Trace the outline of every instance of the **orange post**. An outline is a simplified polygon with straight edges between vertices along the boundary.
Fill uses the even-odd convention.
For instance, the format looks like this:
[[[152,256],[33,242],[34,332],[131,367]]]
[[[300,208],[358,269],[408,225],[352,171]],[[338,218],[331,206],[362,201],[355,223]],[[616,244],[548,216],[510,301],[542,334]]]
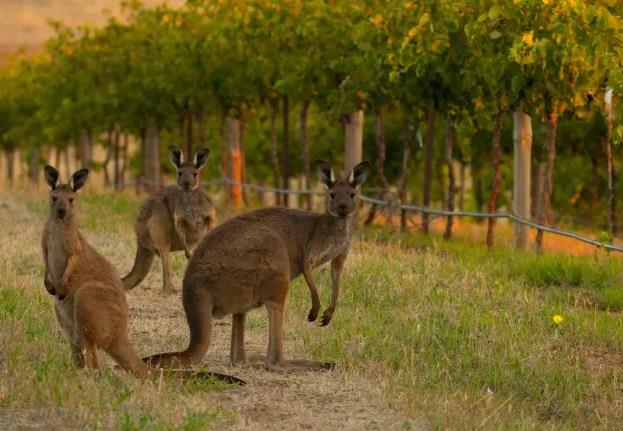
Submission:
[[[232,179],[233,183],[231,187],[231,199],[234,204],[237,208],[241,208],[242,204],[242,189],[241,185],[242,181],[242,160],[240,148],[235,147],[230,149],[231,164],[232,170]]]

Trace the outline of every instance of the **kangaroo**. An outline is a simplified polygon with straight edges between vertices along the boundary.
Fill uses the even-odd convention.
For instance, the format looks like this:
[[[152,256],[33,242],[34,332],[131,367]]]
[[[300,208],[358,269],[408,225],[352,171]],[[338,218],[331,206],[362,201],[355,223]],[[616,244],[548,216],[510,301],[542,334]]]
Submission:
[[[42,248],[45,268],[44,283],[47,291],[55,297],[54,309],[57,319],[71,346],[72,358],[77,368],[99,369],[98,348],[107,352],[124,369],[142,378],[159,372],[143,362],[133,349],[128,339],[128,306],[121,281],[112,265],[90,245],[81,234],[75,222],[74,200],[77,193],[86,184],[89,169],[80,169],[72,175],[69,184],[61,184],[59,172],[51,166],[44,166],[45,179],[50,188],[50,212],[42,235]],[[241,383],[239,379],[217,373],[202,373],[233,383]],[[181,370],[176,370],[178,375],[197,375]]]
[[[135,229],[137,240],[137,252],[132,270],[122,280],[124,286],[128,291],[138,285],[148,274],[156,253],[161,257],[163,273],[163,292],[169,293],[174,291],[171,276],[169,252],[183,250],[187,259],[191,257],[190,249],[195,246],[215,222],[215,212],[209,197],[200,187],[200,178],[199,173],[207,161],[209,150],[204,148],[196,153],[193,161],[184,161],[183,152],[176,147],[169,147],[170,158],[177,170],[177,184],[169,186],[150,195],[141,208],[135,224]]]
[[[284,208],[270,208],[260,209],[234,217],[208,233],[194,252],[184,275],[182,291],[183,304],[190,332],[189,347],[184,351],[160,354],[144,359],[147,363],[159,367],[179,365],[189,366],[200,361],[208,350],[211,337],[212,319],[233,315],[230,351],[230,359],[233,364],[245,361],[244,338],[245,316],[249,310],[265,305],[268,313],[269,323],[268,349],[265,363],[268,368],[296,368],[319,369],[331,368],[331,364],[303,360],[285,361],[283,355],[283,318],[285,301],[291,281],[303,273],[311,294],[312,306],[307,319],[315,322],[321,305],[313,276],[313,269],[327,262],[331,262],[332,296],[330,304],[321,318],[322,326],[329,323],[335,310],[339,294],[339,280],[350,246],[353,215],[359,200],[358,187],[368,178],[370,163],[363,162],[355,166],[346,179],[337,180],[333,171],[326,162],[316,161],[319,177],[327,187],[326,212],[322,214]]]

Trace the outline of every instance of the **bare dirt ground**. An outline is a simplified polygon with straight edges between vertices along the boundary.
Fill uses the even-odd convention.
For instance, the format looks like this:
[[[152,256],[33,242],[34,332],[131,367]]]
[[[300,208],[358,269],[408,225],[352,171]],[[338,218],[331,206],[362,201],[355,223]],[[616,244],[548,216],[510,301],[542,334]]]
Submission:
[[[231,428],[238,430],[293,429],[335,429],[337,423],[343,429],[402,429],[406,420],[400,413],[391,409],[385,400],[377,380],[372,372],[363,375],[359,370],[349,371],[339,369],[327,372],[290,371],[286,372],[267,371],[259,363],[259,356],[265,354],[267,341],[266,317],[264,309],[257,309],[248,318],[245,346],[252,364],[244,366],[228,366],[229,345],[231,326],[229,318],[217,322],[213,330],[212,344],[203,365],[207,369],[237,376],[247,381],[247,386],[213,394],[206,394],[206,401],[234,410],[238,417]],[[157,266],[143,284],[149,288],[138,287],[128,295],[131,311],[132,339],[142,352],[154,352],[184,346],[187,338],[187,326],[178,297],[163,297],[160,293],[160,274]],[[301,343],[286,334],[285,346],[289,358],[306,358],[310,356]],[[303,316],[293,316],[289,314],[286,318],[286,325],[291,328],[296,325],[310,325]],[[315,328],[319,331],[331,328]]]

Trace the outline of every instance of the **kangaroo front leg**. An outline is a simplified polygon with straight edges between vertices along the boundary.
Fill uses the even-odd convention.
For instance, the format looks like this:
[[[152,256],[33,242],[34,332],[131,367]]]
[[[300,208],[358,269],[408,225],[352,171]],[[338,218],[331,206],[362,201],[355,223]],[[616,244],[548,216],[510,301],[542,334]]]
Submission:
[[[303,274],[311,295],[311,299],[312,305],[308,315],[308,321],[313,322],[316,320],[320,309],[320,301],[317,288],[316,288],[313,276],[311,265],[307,261],[303,268]]]
[[[45,263],[44,282],[45,287],[49,294],[54,295],[56,294],[56,289],[52,282],[51,282],[49,273],[48,268],[48,264],[47,241],[47,235],[44,234],[42,240],[42,247],[44,262]]]
[[[184,225],[185,223],[177,214],[174,218],[175,229],[179,239],[186,258],[190,260],[191,254],[187,245]]]
[[[244,348],[244,334],[246,314],[240,313],[242,314],[234,314],[232,318],[232,330],[230,352],[230,359],[233,365],[235,364],[246,361],[246,356]]]
[[[70,277],[73,273],[78,263],[78,254],[72,254],[68,256],[66,267],[61,277],[56,286],[57,293],[61,294],[69,280]]]
[[[328,325],[331,320],[336,307],[339,294],[339,282],[344,264],[347,256],[346,254],[339,256],[332,260],[331,265],[332,288],[332,292],[331,301],[329,307],[325,310],[321,319],[321,325],[324,326]]]

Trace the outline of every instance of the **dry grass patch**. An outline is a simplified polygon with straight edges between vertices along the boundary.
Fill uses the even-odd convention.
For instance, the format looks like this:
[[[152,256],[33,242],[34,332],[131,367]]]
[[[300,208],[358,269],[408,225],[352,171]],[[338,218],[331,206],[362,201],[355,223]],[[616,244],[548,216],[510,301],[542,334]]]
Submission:
[[[237,375],[250,383],[241,389],[205,383],[139,381],[108,367],[96,375],[74,370],[51,310],[51,301],[43,288],[38,242],[46,210],[45,195],[26,197],[5,193],[0,199],[0,217],[5,218],[8,232],[0,246],[0,326],[0,428],[9,417],[17,423],[38,423],[50,427],[61,426],[133,429],[202,429],[213,427],[232,429],[510,429],[561,429],[616,428],[623,420],[623,361],[623,321],[620,316],[583,299],[618,287],[623,269],[621,259],[605,256],[578,258],[516,254],[501,249],[491,252],[473,245],[369,229],[356,241],[345,272],[342,295],[334,320],[325,329],[306,322],[310,295],[302,279],[293,283],[287,305],[285,343],[287,357],[336,361],[336,371],[279,373],[251,365],[232,367],[228,365],[230,325],[226,319],[214,326],[213,343],[202,365],[208,369]],[[187,327],[178,296],[161,296],[161,269],[157,263],[145,281],[128,295],[131,311],[131,341],[145,355],[186,346]],[[136,247],[131,227],[139,203],[130,195],[88,194],[81,195],[79,223],[89,240],[123,273],[131,267]],[[251,355],[263,355],[267,347],[266,313],[260,308],[248,317],[247,351]],[[317,275],[325,305],[328,301],[329,271],[321,270]],[[179,253],[172,259],[178,287],[186,262]],[[565,318],[558,326],[551,319],[557,313]]]

